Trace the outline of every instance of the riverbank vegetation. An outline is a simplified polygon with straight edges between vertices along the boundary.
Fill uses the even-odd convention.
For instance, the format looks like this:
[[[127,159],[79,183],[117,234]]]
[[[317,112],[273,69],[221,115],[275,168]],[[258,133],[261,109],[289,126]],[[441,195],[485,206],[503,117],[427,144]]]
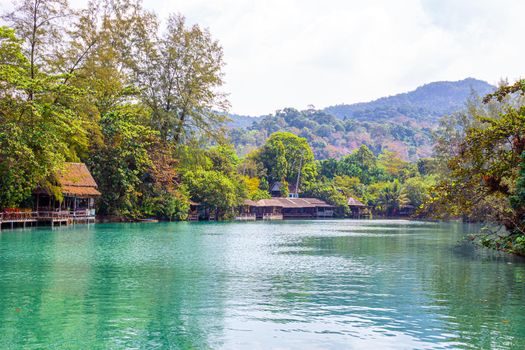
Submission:
[[[354,137],[358,129],[383,130],[390,139],[402,140],[415,147],[421,141],[417,135],[399,124],[372,125],[360,120],[340,119],[312,108],[301,112],[287,108],[259,121],[247,132],[226,129],[228,101],[223,89],[223,54],[221,46],[205,28],[188,24],[182,15],[172,14],[162,25],[156,14],[144,9],[139,2],[126,0],[90,2],[86,9],[71,9],[64,0],[20,0],[14,11],[4,16],[0,33],[0,208],[31,206],[31,195],[36,188],[45,189],[61,201],[56,175],[67,161],[87,163],[103,195],[97,203],[99,215],[132,218],[155,217],[172,220],[185,220],[192,201],[206,205],[218,218],[232,218],[245,199],[268,199],[276,182],[281,196],[297,191],[301,196],[320,198],[349,214],[348,199],[352,197],[367,205],[376,216],[416,216],[463,219],[501,224],[507,233],[484,243],[523,254],[525,250],[525,108],[523,102],[525,87],[522,81],[501,87],[482,101],[473,98],[464,111],[445,117],[436,132],[423,128],[425,146],[433,132],[434,158],[421,158],[417,152],[397,152],[377,141],[371,148]],[[340,138],[347,134],[346,146],[354,150],[343,154],[319,151],[332,134]],[[238,150],[245,138],[258,138],[258,147]],[[307,132],[315,128],[315,135]]]
[[[444,118],[437,133],[435,150],[437,166],[435,171],[438,181],[430,199],[425,204],[426,213],[442,218],[460,217],[466,220],[495,224],[504,229],[482,237],[481,241],[485,245],[515,253],[525,255],[525,152],[525,81],[519,81],[512,85],[504,84],[495,92],[484,97],[482,101],[472,101],[464,112]]]

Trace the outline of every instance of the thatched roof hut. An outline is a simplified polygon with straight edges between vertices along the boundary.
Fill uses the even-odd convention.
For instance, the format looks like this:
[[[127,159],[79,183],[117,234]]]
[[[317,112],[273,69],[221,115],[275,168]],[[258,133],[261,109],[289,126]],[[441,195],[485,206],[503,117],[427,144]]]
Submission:
[[[65,163],[64,170],[57,174],[57,179],[64,195],[65,196],[91,198],[100,196],[102,194],[98,191],[98,187],[93,177],[84,163]]]

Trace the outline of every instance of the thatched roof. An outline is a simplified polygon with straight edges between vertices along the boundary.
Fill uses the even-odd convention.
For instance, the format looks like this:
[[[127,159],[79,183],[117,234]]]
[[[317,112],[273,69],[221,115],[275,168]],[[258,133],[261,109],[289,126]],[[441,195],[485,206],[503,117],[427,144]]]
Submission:
[[[57,175],[58,182],[62,189],[62,194],[79,197],[96,197],[102,194],[97,190],[98,186],[84,163],[65,163],[63,171],[60,171]]]
[[[358,200],[352,197],[349,197],[347,202],[348,206],[352,207],[365,207],[367,206]]]
[[[246,206],[257,206],[257,202],[249,199],[245,199],[243,204]]]

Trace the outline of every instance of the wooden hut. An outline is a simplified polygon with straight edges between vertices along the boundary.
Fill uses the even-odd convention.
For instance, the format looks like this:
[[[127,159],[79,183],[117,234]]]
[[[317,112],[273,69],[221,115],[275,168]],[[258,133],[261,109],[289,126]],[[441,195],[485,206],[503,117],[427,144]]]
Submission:
[[[60,190],[63,196],[63,201],[57,201],[53,195],[42,189],[35,190],[35,210],[38,212],[58,212],[67,213],[73,221],[94,220],[95,216],[95,199],[101,195],[97,185],[91,174],[84,163],[65,163],[64,169],[55,176]]]
[[[358,200],[352,197],[348,197],[347,204],[350,210],[350,216],[356,218],[369,215],[368,214],[368,207],[364,204]]]
[[[279,198],[263,199],[255,202],[248,200],[244,203],[240,216],[255,215],[255,219],[260,220],[298,219],[303,218],[307,219],[318,218],[329,218],[334,216],[334,207],[319,199],[313,198],[284,198]]]
[[[203,209],[203,205],[202,207],[201,203],[195,202],[190,200],[190,209],[188,215],[188,220],[191,221],[199,221],[200,218],[202,214]]]

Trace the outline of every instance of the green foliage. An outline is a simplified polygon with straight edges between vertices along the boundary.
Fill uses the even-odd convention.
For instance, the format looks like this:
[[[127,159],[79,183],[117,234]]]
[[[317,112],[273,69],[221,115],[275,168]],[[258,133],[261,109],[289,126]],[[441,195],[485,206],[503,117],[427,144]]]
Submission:
[[[402,121],[387,121],[379,123],[368,121],[357,121],[352,119],[338,118],[327,112],[312,109],[300,111],[291,108],[287,108],[274,114],[252,119],[251,126],[246,126],[230,129],[229,134],[230,139],[240,153],[248,153],[254,149],[263,146],[267,137],[275,132],[282,131],[290,132],[306,139],[310,144],[317,159],[336,158],[344,156],[357,149],[363,144],[370,148],[377,154],[384,149],[388,149],[401,155],[403,159],[415,159],[430,155],[432,140],[429,126],[420,126]]]
[[[261,189],[261,181],[258,177],[253,177],[243,176],[242,178],[245,184],[248,198],[255,201],[262,199],[266,199],[271,198],[270,194],[269,194],[267,189]]]
[[[99,204],[99,210],[101,214],[134,217],[141,217],[140,202],[144,191],[143,182],[153,165],[150,153],[154,145],[159,144],[156,138],[158,133],[144,124],[144,116],[134,114],[130,111],[123,110],[121,111],[108,113],[101,118],[100,125],[103,137],[103,144],[93,149],[88,164],[102,194]]]
[[[371,194],[369,203],[373,205],[379,212],[388,216],[394,216],[399,214],[400,210],[404,208],[409,202],[406,192],[397,179],[392,182],[382,182],[371,185],[369,189]]]
[[[206,152],[207,157],[211,160],[211,169],[222,173],[226,175],[235,176],[237,175],[237,169],[240,161],[232,145],[220,145],[213,147],[209,148]]]
[[[194,146],[178,146],[176,154],[180,162],[178,168],[181,174],[180,180],[188,190],[188,196],[194,201],[200,203],[210,210],[210,215],[216,215],[217,219],[231,218],[238,207],[247,198],[258,199],[267,198],[267,193],[259,189],[259,180],[239,174],[240,161],[231,145],[218,145],[205,149]]]
[[[83,127],[83,122],[68,105],[66,101],[74,101],[84,96],[82,91],[62,85],[59,77],[36,71],[32,73],[30,63],[23,54],[21,42],[14,37],[14,33],[11,29],[0,27],[0,84],[2,88],[0,96],[0,206],[15,206],[28,197],[38,185],[48,189],[52,186],[53,177],[62,166],[65,160],[77,160],[77,152],[87,148],[87,135]]]
[[[229,217],[233,216],[233,209],[242,204],[241,200],[245,195],[244,189],[237,183],[223,173],[213,170],[199,170],[195,172],[186,172],[183,176],[184,183],[187,184],[189,191],[193,200],[204,204],[213,212],[217,213],[218,218]]]
[[[189,195],[185,185],[175,191],[162,193],[156,196],[152,196],[144,198],[140,209],[145,216],[151,216],[171,221],[175,220],[178,221],[187,219],[190,207]]]
[[[523,221],[525,209],[521,204],[521,184],[520,177],[522,155],[525,150],[524,134],[525,130],[525,109],[522,97],[514,95],[504,95],[508,88],[504,86],[492,96],[498,96],[497,101],[492,101],[489,95],[485,105],[473,100],[466,113],[449,118],[438,135],[436,148],[443,171],[441,173],[433,195],[426,205],[428,212],[442,216],[463,216],[473,220],[489,221],[501,224],[514,234],[523,235],[525,227]]]
[[[416,208],[419,208],[431,198],[430,195],[432,188],[435,184],[435,178],[432,176],[425,177],[417,176],[418,177],[413,177],[406,180],[403,186],[408,200],[408,203]]]
[[[318,198],[323,200],[332,205],[342,208],[346,213],[348,212],[347,197],[342,193],[330,182],[326,181],[327,182],[318,182],[310,183],[308,187],[305,189],[304,194],[305,197],[309,197]]]
[[[207,31],[196,25],[187,27],[183,16],[170,16],[163,36],[157,35],[160,27],[156,15],[143,9],[140,1],[119,0],[90,2],[84,10],[72,11],[65,0],[35,1],[21,0],[15,4],[15,11],[3,17],[17,31],[0,26],[0,206],[15,206],[27,199],[38,185],[59,198],[61,194],[54,177],[65,161],[86,161],[103,195],[98,204],[100,214],[133,217],[155,216],[167,219],[185,219],[189,205],[189,191],[176,173],[202,169],[219,173],[238,183],[237,167],[240,161],[231,147],[219,146],[205,150],[201,145],[188,152],[196,143],[196,131],[205,136],[220,136],[225,117],[212,112],[227,107],[227,101],[219,89],[222,84],[222,49]],[[235,186],[237,199],[243,196],[244,186]],[[205,164],[198,164],[199,155]],[[169,145],[177,144],[182,151]],[[181,154],[180,163],[174,158]]]
[[[319,164],[320,168],[319,173],[324,176],[331,178],[338,176],[358,177],[361,183],[367,184],[367,185],[374,182],[387,180],[392,178],[393,175],[389,175],[373,153],[366,145],[362,145],[356,150],[339,160],[331,159],[320,161]],[[384,158],[379,159],[384,161]],[[387,153],[390,155],[393,153]]]
[[[280,192],[281,197],[285,197],[284,198],[288,197],[290,193],[289,190],[289,184],[284,178],[280,181],[281,185]]]
[[[347,198],[351,197],[365,202],[365,197],[367,194],[367,186],[361,183],[358,177],[349,177],[351,176],[335,176],[333,179],[334,186]]]
[[[276,132],[269,137],[265,145],[253,156],[256,161],[261,163],[266,170],[268,183],[280,182],[284,181],[295,184],[299,170],[301,173],[301,184],[305,184],[315,179],[317,172],[314,160],[314,155],[306,139],[302,138],[290,133],[284,132]]]
[[[213,111],[226,109],[228,105],[225,95],[219,92],[219,88],[223,85],[223,78],[222,69],[224,65],[222,49],[218,42],[213,40],[209,32],[196,25],[188,27],[183,16],[179,15],[170,15],[168,19],[165,34],[157,37],[158,26],[152,28],[153,33],[144,32],[141,38],[141,44],[144,49],[141,55],[137,55],[132,65],[134,82],[140,88],[142,100],[152,111],[152,126],[159,131],[162,139],[178,145],[183,138],[189,136],[196,131],[202,132],[207,138],[216,137],[220,134],[222,124],[226,119],[224,115]]]
[[[525,152],[522,152],[519,166],[519,170],[518,177],[516,182],[516,186],[515,193],[510,197],[510,201],[511,205],[515,210],[519,210],[525,207]]]

